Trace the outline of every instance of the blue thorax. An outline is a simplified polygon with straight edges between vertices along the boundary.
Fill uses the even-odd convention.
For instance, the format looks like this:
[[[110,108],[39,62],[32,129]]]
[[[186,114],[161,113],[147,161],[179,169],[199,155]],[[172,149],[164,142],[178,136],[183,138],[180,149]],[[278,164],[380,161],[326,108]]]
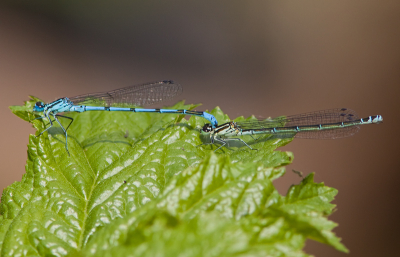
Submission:
[[[66,97],[55,100],[56,101],[50,102],[52,103],[45,104],[42,102],[37,102],[33,108],[33,111],[38,112],[49,112],[55,114],[69,111],[73,105],[73,103]]]

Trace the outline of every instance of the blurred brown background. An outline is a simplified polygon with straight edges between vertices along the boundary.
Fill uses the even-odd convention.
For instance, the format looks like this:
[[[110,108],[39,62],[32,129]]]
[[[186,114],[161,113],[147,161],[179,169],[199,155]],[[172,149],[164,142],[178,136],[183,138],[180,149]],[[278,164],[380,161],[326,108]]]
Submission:
[[[339,209],[330,217],[340,225],[334,230],[350,250],[350,256],[396,256],[400,239],[399,190],[400,176],[397,162],[399,153],[400,103],[400,1],[234,1],[52,1],[22,1],[2,1],[0,5],[0,80],[1,150],[0,189],[20,180],[23,173],[27,155],[28,134],[34,132],[30,125],[13,115],[7,107],[11,105],[19,105],[32,94],[49,102],[59,97],[113,89],[139,83],[165,79],[174,79],[184,86],[184,93],[176,100],[185,99],[187,103],[204,103],[198,110],[211,109],[218,105],[233,118],[241,115],[263,117],[285,115],[338,107],[352,108],[362,116],[382,114],[385,122],[381,125],[365,126],[355,137],[336,140],[296,140],[282,150],[294,151],[295,162],[287,168],[286,176],[275,183],[279,191],[284,194],[290,185],[302,180],[290,170],[298,170],[306,174],[316,171],[316,180],[338,189],[339,193],[335,201]],[[325,245],[308,241],[306,251],[317,256],[347,256]]]

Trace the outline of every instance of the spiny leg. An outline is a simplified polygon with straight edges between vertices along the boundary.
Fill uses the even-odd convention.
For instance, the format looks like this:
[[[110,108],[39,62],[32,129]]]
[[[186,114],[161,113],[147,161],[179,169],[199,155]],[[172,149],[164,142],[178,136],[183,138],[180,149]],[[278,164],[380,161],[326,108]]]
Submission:
[[[221,146],[217,148],[214,152],[215,152],[219,149],[227,144],[227,142],[220,138],[216,137],[215,136],[215,141],[221,142],[223,144]]]
[[[70,117],[65,116],[57,114],[54,116],[60,117],[67,118],[65,119],[70,119],[71,121],[65,130],[66,131],[67,131],[69,127],[72,123],[74,119]]]
[[[70,119],[71,121],[65,130],[67,131],[69,127],[72,123],[74,119],[70,117],[65,116],[58,114],[57,114],[54,116],[60,117],[67,118],[65,119]],[[50,120],[52,119],[48,116],[43,116],[36,118],[30,121],[37,120],[45,118],[48,118],[50,122],[47,124],[44,125],[47,126],[48,124],[52,124],[50,123],[56,121],[54,120]]]
[[[56,120],[51,120],[51,117],[49,115],[49,119],[52,123],[53,122]],[[45,125],[46,128],[49,123],[50,125],[50,122],[46,124]]]
[[[56,120],[51,120],[50,116],[49,115],[49,111],[47,112],[43,111],[45,112],[43,112],[44,116],[39,117],[32,120],[30,121],[37,120],[47,118],[49,121],[50,122],[44,125],[46,128],[49,123],[50,125],[51,126],[47,128],[43,131],[37,136],[35,137],[37,137],[41,135],[46,131],[50,129],[53,125],[52,121],[53,122]]]
[[[250,135],[253,140],[257,141],[261,136],[259,136],[256,138],[255,138],[251,135]]]
[[[48,116],[48,113],[44,113],[45,117],[49,119],[50,123],[50,126],[44,130],[37,136],[35,137],[38,137],[51,128],[53,125],[51,118]]]
[[[54,118],[60,126],[64,132],[66,139],[65,148],[66,146],[66,150],[68,154],[69,155],[70,155],[68,149],[67,136],[67,132],[65,128],[64,128],[57,118],[57,116],[62,116],[60,115],[53,115]],[[62,117],[64,117],[63,115]]]
[[[42,116],[37,118],[36,118],[30,121],[32,121],[41,119],[48,118],[50,121],[50,118],[46,116]],[[46,126],[50,123],[46,124],[45,123],[45,127],[48,127]],[[53,121],[54,121],[54,120],[53,119]]]
[[[257,150],[259,149],[254,149],[247,144],[246,142],[239,138],[228,138],[224,140],[226,141],[233,140],[237,140],[242,142],[243,143],[252,150]]]
[[[46,116],[43,116],[36,118],[30,121],[37,120],[45,118],[48,118]]]
[[[202,144],[195,146],[198,147],[204,145],[212,145],[215,143],[202,143]]]

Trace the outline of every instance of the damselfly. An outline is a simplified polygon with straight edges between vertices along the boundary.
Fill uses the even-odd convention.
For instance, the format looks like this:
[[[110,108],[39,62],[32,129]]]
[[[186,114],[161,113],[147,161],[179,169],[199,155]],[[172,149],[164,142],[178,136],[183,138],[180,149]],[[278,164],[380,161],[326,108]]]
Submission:
[[[41,132],[39,136],[52,127],[55,120],[61,126],[66,138],[65,146],[68,153],[67,134],[67,130],[73,121],[73,118],[58,114],[67,112],[104,111],[146,112],[151,113],[181,114],[192,115],[202,117],[209,121],[212,128],[216,127],[218,123],[216,119],[213,115],[203,112],[188,110],[156,109],[131,108],[123,107],[113,107],[113,105],[130,105],[143,106],[152,104],[166,100],[174,97],[182,92],[182,86],[170,80],[162,81],[131,86],[107,92],[94,93],[90,94],[86,94],[68,98],[66,97],[60,98],[50,103],[46,104],[42,102],[37,102],[33,108],[33,112],[42,112],[44,115],[35,119],[47,118],[50,122],[50,126]],[[65,118],[71,120],[68,126],[64,129],[57,117]],[[92,106],[94,105],[101,105],[99,106]],[[55,119],[53,121],[51,117]]]
[[[236,140],[241,142],[251,149],[254,149],[247,143],[240,138],[231,138],[235,136],[249,135],[255,140],[254,135],[268,134],[286,137],[290,137],[314,139],[333,139],[351,136],[358,132],[360,125],[371,124],[377,124],[383,121],[382,115],[370,116],[367,118],[358,118],[357,114],[352,110],[345,108],[339,108],[335,109],[325,110],[284,117],[280,117],[272,119],[235,122],[232,121],[213,128],[212,124],[205,124],[200,132],[210,137],[211,141],[210,145],[217,142],[222,144],[215,151],[226,145],[228,141]]]

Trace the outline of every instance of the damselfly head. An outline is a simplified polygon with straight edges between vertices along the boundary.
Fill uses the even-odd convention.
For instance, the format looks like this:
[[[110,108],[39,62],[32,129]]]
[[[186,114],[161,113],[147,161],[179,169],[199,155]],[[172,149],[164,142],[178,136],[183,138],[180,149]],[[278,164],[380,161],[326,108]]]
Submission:
[[[210,134],[208,133],[212,132],[213,129],[211,124],[207,123],[207,125],[206,123],[200,131],[202,134]]]
[[[45,104],[42,102],[36,102],[35,106],[33,107],[33,111],[38,112],[42,112],[44,109]]]

